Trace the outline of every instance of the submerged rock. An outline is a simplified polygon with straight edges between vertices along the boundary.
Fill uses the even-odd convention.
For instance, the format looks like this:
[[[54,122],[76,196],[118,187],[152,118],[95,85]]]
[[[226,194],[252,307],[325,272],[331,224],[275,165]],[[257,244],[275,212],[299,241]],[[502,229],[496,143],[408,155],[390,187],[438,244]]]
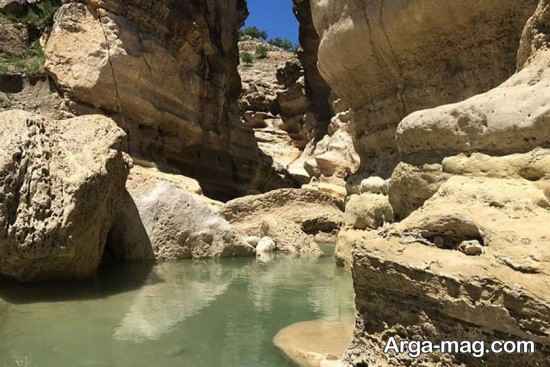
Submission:
[[[300,322],[289,326],[283,329],[274,337],[273,341],[276,347],[280,349],[285,355],[298,365],[302,367],[343,367],[344,365],[340,359],[345,349],[352,339],[353,329],[353,320],[337,321],[314,320],[314,321]]]
[[[118,209],[125,196],[125,184],[130,164],[123,151],[126,135],[112,120],[103,116],[91,115],[67,120],[53,121],[22,111],[0,112],[0,196],[0,274],[26,281],[60,278],[85,278],[94,275],[101,262],[105,249],[118,244],[108,243],[108,235],[114,223]]]

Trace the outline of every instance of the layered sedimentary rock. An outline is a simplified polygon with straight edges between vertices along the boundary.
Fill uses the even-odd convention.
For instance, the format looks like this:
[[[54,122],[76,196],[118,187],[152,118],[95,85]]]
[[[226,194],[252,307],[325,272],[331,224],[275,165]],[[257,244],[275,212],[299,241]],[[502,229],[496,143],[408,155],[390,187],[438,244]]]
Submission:
[[[185,175],[198,178],[209,195],[224,199],[243,194],[253,189],[264,190],[277,185],[277,177],[270,179],[270,163],[258,149],[252,131],[240,125],[237,100],[241,91],[237,66],[239,59],[237,47],[238,30],[246,14],[246,6],[243,0],[220,1],[216,0],[188,2],[168,0],[153,3],[135,0],[131,1],[102,1],[70,2],[62,6],[55,18],[55,24],[46,45],[46,67],[66,95],[72,99],[113,114],[128,133],[131,153],[179,170]],[[259,176],[266,177],[263,181],[253,180]]]
[[[457,103],[414,112],[403,119],[397,128],[394,141],[402,159],[389,181],[389,200],[400,222],[372,231],[347,230],[339,234],[339,261],[352,265],[358,315],[354,340],[347,353],[346,362],[354,366],[474,366],[547,365],[550,360],[550,300],[547,287],[550,282],[549,232],[545,224],[550,220],[550,186],[548,162],[549,114],[546,100],[550,94],[547,80],[549,55],[547,22],[550,2],[542,0],[524,30],[517,60],[518,70],[510,79],[492,90]],[[529,340],[535,343],[537,352],[530,354],[487,354],[479,358],[467,353],[427,353],[416,359],[407,354],[383,353],[384,347],[391,337],[401,340],[485,340]],[[497,61],[502,68],[508,61],[504,58]],[[530,8],[530,4],[522,3],[523,8]]]
[[[113,225],[118,208],[125,195],[125,184],[130,163],[122,151],[126,144],[124,132],[111,120],[103,116],[93,115],[66,120],[53,121],[22,111],[0,112],[0,123],[2,127],[0,135],[0,191],[2,198],[0,206],[0,274],[24,281],[58,278],[84,278],[94,274],[101,262],[105,249],[111,246],[108,242],[108,235]]]
[[[253,55],[254,61],[250,64],[242,62],[239,67],[243,88],[240,99],[241,117],[244,125],[254,130],[254,134],[259,148],[264,154],[271,158],[273,167],[280,172],[281,176],[287,177],[286,187],[296,187],[300,183],[289,173],[288,166],[300,156],[302,147],[308,139],[305,124],[305,115],[309,107],[303,86],[298,84],[297,80],[303,75],[303,71],[294,53],[272,45],[263,40],[250,38],[244,38],[238,43],[241,54]],[[258,49],[265,49],[265,55],[255,55]],[[291,88],[295,93],[288,92]]]
[[[548,211],[550,204],[548,193],[536,183],[518,179],[478,178],[456,176],[444,183],[436,194],[405,220],[383,231],[358,234],[348,234],[355,243],[353,267],[356,294],[356,306],[359,314],[354,342],[348,352],[348,360],[356,364],[365,363],[370,366],[384,361],[391,366],[409,365],[414,359],[406,355],[384,354],[382,349],[390,337],[405,340],[417,339],[437,341],[446,340],[533,340],[536,344],[537,353],[521,355],[489,354],[480,359],[468,354],[428,354],[421,356],[420,361],[426,365],[455,366],[463,364],[469,366],[508,366],[520,363],[527,366],[543,366],[550,360],[550,299],[547,289],[550,264],[548,241],[550,234],[545,224],[550,218]]]
[[[314,23],[321,37],[319,52],[319,67],[321,74],[337,94],[349,104],[354,113],[353,132],[357,149],[361,157],[363,170],[389,176],[397,160],[397,147],[394,141],[394,135],[397,125],[406,115],[417,110],[462,100],[496,86],[515,71],[517,46],[523,26],[537,5],[537,0],[516,1],[512,0],[498,1],[487,0],[479,1],[444,2],[433,0],[384,1],[372,0],[353,1],[349,0],[313,0],[311,4]]]

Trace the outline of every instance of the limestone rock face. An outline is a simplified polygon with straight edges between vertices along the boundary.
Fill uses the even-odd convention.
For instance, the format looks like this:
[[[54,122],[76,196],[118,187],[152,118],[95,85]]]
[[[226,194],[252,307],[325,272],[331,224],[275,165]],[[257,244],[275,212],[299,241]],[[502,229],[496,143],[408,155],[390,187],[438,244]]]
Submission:
[[[197,178],[210,196],[226,199],[253,191],[252,182],[257,173],[270,163],[257,147],[252,130],[240,125],[238,103],[240,81],[237,69],[239,59],[237,47],[238,30],[247,10],[243,0],[222,1],[216,0],[185,2],[170,0],[156,1],[153,6],[147,1],[89,1],[84,2],[67,2],[56,14],[54,26],[46,45],[46,68],[66,95],[76,101],[115,114],[117,121],[128,132],[131,154],[182,171],[185,175]]]
[[[445,173],[440,164],[427,164],[418,167],[407,163],[401,162],[396,167],[389,182],[389,199],[397,218],[404,218],[423,205],[425,201],[432,197],[437,191],[442,183],[450,176]]]
[[[352,269],[358,314],[354,339],[344,359],[352,366],[477,366],[546,365],[550,359],[549,237],[550,184],[547,159],[550,137],[548,68],[550,57],[548,27],[550,4],[547,0],[522,2],[465,1],[455,4],[432,1],[329,1],[315,1],[312,12],[322,38],[319,55],[321,71],[334,89],[352,107],[354,140],[360,150],[363,178],[378,170],[382,178],[390,177],[388,199],[399,221],[375,230],[345,229],[339,233],[336,255],[338,262]],[[383,349],[390,337],[409,340],[531,340],[538,346],[532,355],[486,355],[481,358],[454,354],[425,354],[415,360],[406,355],[384,354]],[[360,179],[354,180],[355,190],[361,190]],[[356,218],[369,219],[366,213]]]
[[[461,340],[531,340],[537,343],[537,353],[529,356],[513,355],[488,355],[483,358],[485,365],[502,366],[521,364],[531,366],[543,365],[548,361],[550,342],[550,300],[547,287],[549,281],[550,257],[548,242],[550,235],[548,228],[550,197],[537,183],[519,179],[457,177],[450,178],[424,206],[399,223],[381,232],[364,232],[354,240],[347,239],[354,247],[353,267],[356,295],[356,305],[360,315],[357,323],[356,338],[348,353],[348,359],[354,363],[392,360],[392,356],[382,354],[384,342],[391,336],[429,340],[445,340],[459,336]],[[438,366],[482,365],[480,361],[466,355],[444,355],[437,357]],[[428,365],[435,362],[434,355],[425,355],[419,360]],[[368,333],[370,339],[365,343],[364,333]],[[407,356],[400,356],[401,360],[407,360]]]
[[[549,55],[541,55],[500,86],[484,94],[478,95],[465,101],[428,110],[418,111],[406,117],[399,125],[396,135],[397,143],[401,154],[427,153],[446,156],[450,153],[479,151],[496,154],[524,152],[539,146],[550,146],[550,105],[547,100],[550,95],[550,71],[547,65]]]
[[[316,144],[313,152],[306,157],[311,163],[307,162],[314,169],[309,173],[314,177],[331,177],[343,179],[358,169],[360,159],[353,146],[353,140],[350,131],[349,119],[351,114],[347,111],[338,114],[333,117],[329,126],[327,134]]]
[[[515,71],[517,45],[525,23],[536,7],[537,0],[514,1],[472,0],[457,2],[445,2],[434,0],[379,1],[375,0],[312,0],[311,4],[314,23],[321,38],[319,50],[319,67],[322,75],[337,95],[348,103],[354,112],[353,133],[363,169],[389,175],[396,162],[395,130],[400,121],[411,112],[421,109],[459,101],[496,86]],[[525,88],[523,96],[530,91]]]
[[[264,194],[245,197],[233,200],[227,203],[223,211],[224,217],[239,230],[250,236],[269,236],[274,240],[278,251],[296,254],[320,254],[319,246],[314,242],[314,235],[321,232],[329,233],[338,231],[343,222],[342,204],[332,196],[319,191],[300,189],[281,189]]]
[[[126,136],[113,121],[103,116],[93,115],[66,120],[51,121],[29,113],[15,110],[0,113],[0,194],[2,198],[0,206],[0,274],[24,281],[61,278],[69,279],[90,277],[95,273],[107,248],[115,245],[108,242],[108,235],[113,225],[118,208],[125,195],[125,184],[130,163],[123,153]]]
[[[284,50],[260,39],[244,38],[239,43],[239,49],[242,54],[256,55],[256,50],[261,47],[267,51],[265,57],[255,57],[253,64],[240,63],[239,70],[243,83],[243,90],[241,94],[240,105],[244,125],[254,129],[254,133],[260,149],[264,154],[272,159],[272,163],[276,170],[284,177],[288,177],[286,187],[296,187],[309,181],[309,174],[297,171],[294,167],[296,162],[316,134],[316,118],[311,110],[313,106],[306,93],[304,70],[295,53]]]

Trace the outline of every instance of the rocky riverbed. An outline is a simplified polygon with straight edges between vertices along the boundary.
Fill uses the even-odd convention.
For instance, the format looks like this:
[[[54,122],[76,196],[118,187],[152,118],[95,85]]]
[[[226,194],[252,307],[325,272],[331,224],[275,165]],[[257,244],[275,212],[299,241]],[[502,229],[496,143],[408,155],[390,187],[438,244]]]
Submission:
[[[141,293],[114,335],[153,338],[182,323],[175,310],[187,304],[160,301],[149,316],[140,309],[150,301],[146,284],[156,264],[185,261],[192,273],[197,260],[214,267],[238,256],[260,268],[276,255],[287,254],[308,269],[308,261],[319,261],[332,270],[335,263],[352,273],[356,315],[352,340],[347,343],[348,326],[311,321],[277,313],[281,332],[275,342],[291,360],[308,366],[471,367],[520,365],[538,367],[550,365],[550,167],[549,0],[468,0],[450,3],[433,0],[294,0],[294,9],[300,28],[300,49],[296,52],[238,32],[248,13],[245,0],[155,1],[108,1],[0,0],[0,276],[7,278],[0,288],[0,326],[19,320],[6,338],[17,340],[0,350],[0,361],[8,362],[25,340],[14,336],[21,324],[18,282],[90,280],[134,262],[149,270],[136,281]],[[418,358],[382,353],[389,338],[401,340],[528,340],[536,344],[536,353],[507,355],[426,354]],[[224,284],[188,293],[199,305],[224,293]],[[335,300],[326,294],[310,307],[321,309]],[[238,307],[243,300],[233,296],[226,308]],[[269,308],[284,293],[261,304]],[[232,353],[225,365],[238,365]],[[270,344],[276,333],[261,336]],[[233,324],[225,330],[229,335],[239,327]],[[173,355],[193,354],[176,348]]]

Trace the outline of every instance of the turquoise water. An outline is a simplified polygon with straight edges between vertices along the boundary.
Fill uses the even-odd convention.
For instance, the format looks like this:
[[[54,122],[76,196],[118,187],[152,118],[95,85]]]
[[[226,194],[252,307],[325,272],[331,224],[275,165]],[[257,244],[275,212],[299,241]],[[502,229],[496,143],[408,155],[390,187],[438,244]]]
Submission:
[[[152,268],[141,266],[126,266],[104,272],[95,280],[86,284],[19,286],[0,282],[0,367],[215,367],[285,367],[291,365],[272,344],[272,338],[281,329],[295,322],[317,319],[337,320],[348,319],[353,312],[353,293],[350,275],[335,266],[331,257],[316,259],[280,257],[270,262],[238,259],[198,262],[189,261],[159,265]]]

